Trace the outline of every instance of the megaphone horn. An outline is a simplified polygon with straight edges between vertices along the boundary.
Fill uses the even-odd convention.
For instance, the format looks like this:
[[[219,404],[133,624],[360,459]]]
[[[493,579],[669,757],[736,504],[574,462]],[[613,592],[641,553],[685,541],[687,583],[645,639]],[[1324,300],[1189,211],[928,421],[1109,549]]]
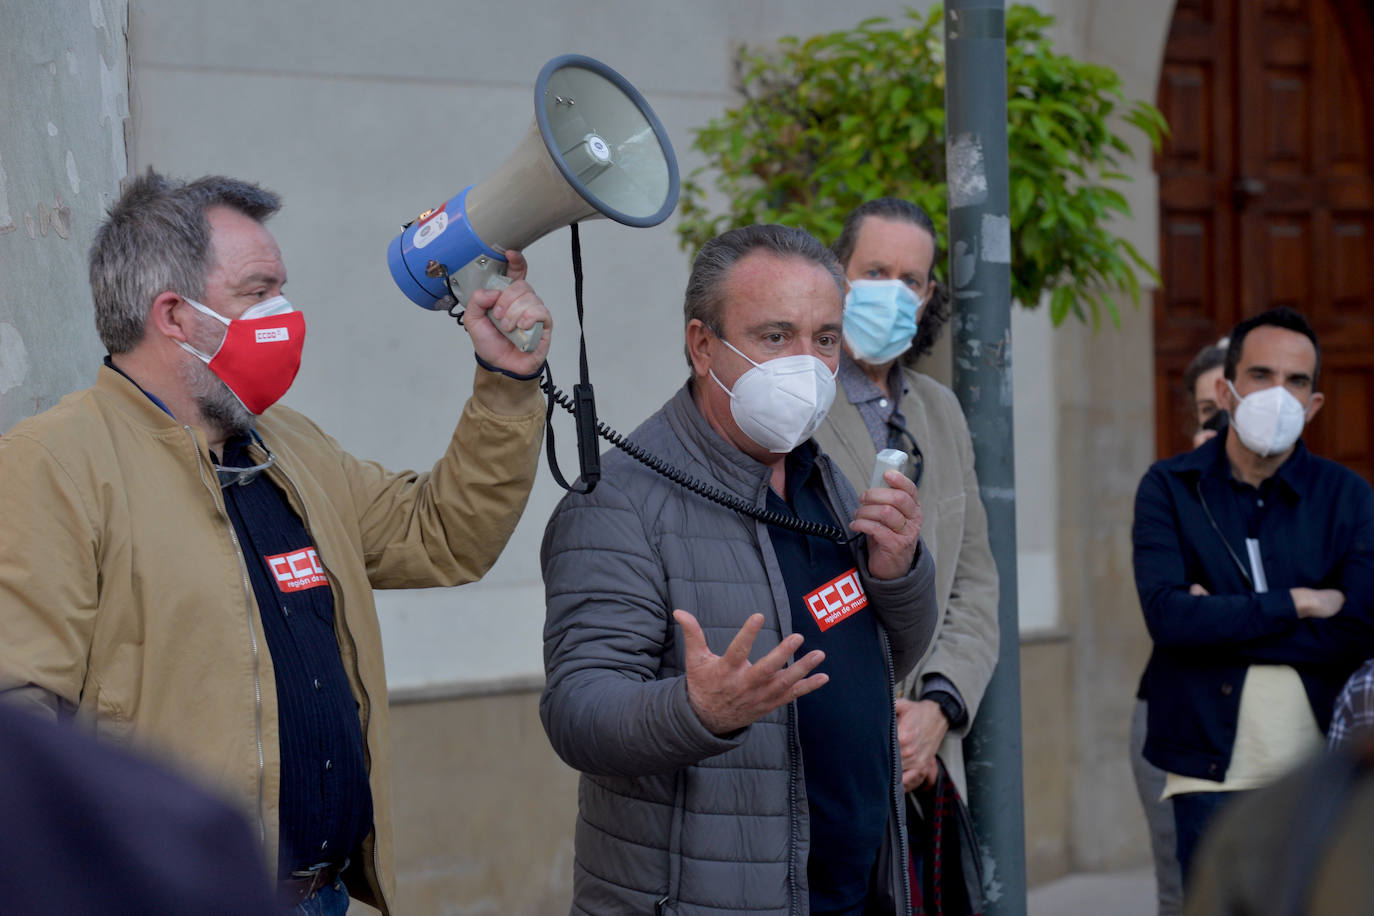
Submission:
[[[390,242],[387,259],[394,281],[412,302],[433,310],[460,308],[474,289],[507,285],[505,249],[522,249],[553,230],[590,217],[606,217],[632,227],[649,227],[663,222],[676,206],[679,193],[678,166],[665,129],[642,95],[621,75],[600,61],[580,55],[563,55],[550,60],[539,73],[534,92],[535,121],[514,151],[490,176],[422,214]],[[532,352],[542,335],[542,325],[507,335],[523,350]]]

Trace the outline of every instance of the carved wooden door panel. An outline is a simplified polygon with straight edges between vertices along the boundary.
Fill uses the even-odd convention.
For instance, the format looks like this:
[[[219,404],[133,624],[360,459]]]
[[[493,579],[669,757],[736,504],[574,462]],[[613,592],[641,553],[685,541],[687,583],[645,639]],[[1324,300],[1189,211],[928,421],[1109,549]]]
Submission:
[[[1374,482],[1374,3],[1363,0],[1180,0],[1176,7],[1162,69],[1158,101],[1174,132],[1157,161],[1161,200],[1161,288],[1155,300],[1156,440],[1160,457],[1190,447],[1186,400],[1180,376],[1193,355],[1243,317],[1283,303],[1303,311],[1313,323],[1323,346],[1320,388],[1327,396],[1326,406],[1304,435],[1313,451],[1352,467]]]

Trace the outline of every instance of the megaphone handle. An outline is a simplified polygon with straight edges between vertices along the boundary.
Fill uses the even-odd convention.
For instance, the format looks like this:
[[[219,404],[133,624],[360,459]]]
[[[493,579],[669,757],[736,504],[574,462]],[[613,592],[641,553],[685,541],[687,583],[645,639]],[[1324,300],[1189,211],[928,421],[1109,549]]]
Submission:
[[[528,353],[536,349],[543,333],[543,322],[539,321],[527,330],[518,327],[508,332],[501,328],[502,332],[520,351]],[[503,273],[489,275],[485,283],[485,288],[503,290],[509,286],[513,281]]]

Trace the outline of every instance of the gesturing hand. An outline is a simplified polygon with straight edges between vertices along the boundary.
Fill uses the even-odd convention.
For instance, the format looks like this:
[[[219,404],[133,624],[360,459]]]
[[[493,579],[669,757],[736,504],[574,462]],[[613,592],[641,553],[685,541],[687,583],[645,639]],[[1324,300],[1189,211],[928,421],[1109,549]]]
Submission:
[[[715,735],[724,735],[753,723],[771,711],[824,685],[829,680],[826,674],[807,675],[825,658],[820,650],[812,651],[789,667],[785,665],[804,640],[798,633],[790,635],[754,664],[748,660],[751,648],[764,623],[763,614],[752,614],[733,639],[723,655],[715,655],[708,646],[702,630],[694,615],[679,609],[672,614],[682,630],[688,698],[701,723]]]

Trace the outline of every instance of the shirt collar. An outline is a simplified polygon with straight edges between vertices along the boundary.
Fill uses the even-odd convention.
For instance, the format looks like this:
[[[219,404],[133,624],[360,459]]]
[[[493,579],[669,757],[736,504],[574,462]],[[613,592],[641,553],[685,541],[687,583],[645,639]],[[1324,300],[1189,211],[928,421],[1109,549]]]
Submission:
[[[229,436],[225,441],[223,451],[223,465],[228,466],[237,466],[254,463],[252,459],[247,453],[247,449],[255,442],[265,449],[265,445],[254,429],[250,435],[238,433]]]
[[[817,448],[813,440],[808,440],[787,454],[785,461],[785,497],[790,506],[794,496],[808,481],[815,467]]]
[[[1300,438],[1296,444],[1293,452],[1278,469],[1272,479],[1287,490],[1296,498],[1300,498],[1304,488],[1309,481],[1312,464],[1310,453],[1306,449],[1304,444]]]
[[[1202,445],[1177,457],[1174,469],[1178,474],[1214,477],[1229,481],[1233,480],[1230,463],[1224,447],[1226,432],[1209,440]],[[1311,476],[1312,461],[1303,441],[1299,439],[1290,455],[1265,484],[1269,486],[1279,486],[1294,498],[1300,497]]]
[[[849,400],[852,404],[861,404],[889,397],[872,380],[860,365],[842,347],[840,355],[837,379]],[[888,391],[897,392],[898,400],[907,393],[905,376],[898,361],[894,361],[889,370],[888,381]]]

